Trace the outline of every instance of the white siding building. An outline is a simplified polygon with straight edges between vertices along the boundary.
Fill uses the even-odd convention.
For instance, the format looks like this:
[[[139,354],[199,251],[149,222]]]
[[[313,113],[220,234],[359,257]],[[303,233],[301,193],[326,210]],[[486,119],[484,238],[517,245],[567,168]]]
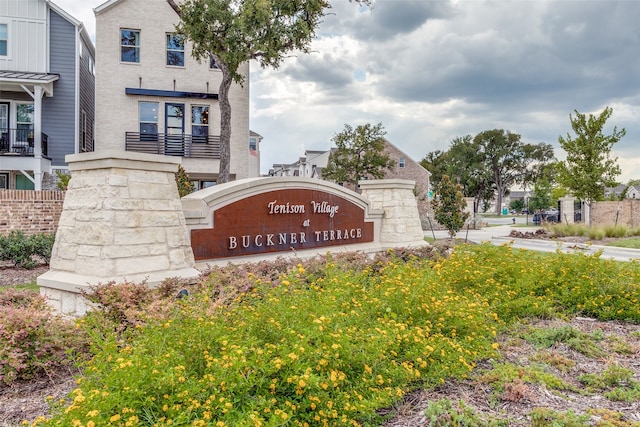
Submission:
[[[82,23],[48,0],[2,0],[0,6],[0,188],[29,189],[39,190],[48,182],[55,186],[55,181],[51,174],[53,168],[66,169],[65,155],[92,150],[93,145],[95,80],[95,49]]]

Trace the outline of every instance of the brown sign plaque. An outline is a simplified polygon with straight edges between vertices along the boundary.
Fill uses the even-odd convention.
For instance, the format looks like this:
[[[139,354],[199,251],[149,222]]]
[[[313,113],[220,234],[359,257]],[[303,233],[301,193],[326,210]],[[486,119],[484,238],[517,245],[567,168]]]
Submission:
[[[364,208],[337,195],[319,190],[303,189],[281,189],[267,192],[248,197],[217,209],[213,213],[213,228],[191,230],[191,243],[196,260],[203,260],[255,254],[308,249],[371,242],[374,238],[373,222],[364,222]]]

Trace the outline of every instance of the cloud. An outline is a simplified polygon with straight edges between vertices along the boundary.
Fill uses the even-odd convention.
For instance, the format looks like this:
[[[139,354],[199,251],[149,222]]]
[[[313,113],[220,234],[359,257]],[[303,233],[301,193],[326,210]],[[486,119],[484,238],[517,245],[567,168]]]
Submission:
[[[640,177],[640,151],[636,149],[640,136],[640,58],[639,3],[627,0],[375,0],[371,10],[345,0],[331,0],[333,7],[323,21],[308,55],[292,55],[276,70],[262,70],[252,63],[251,80],[251,128],[264,136],[262,147],[262,171],[266,172],[272,164],[295,161],[307,149],[329,149],[331,137],[347,124],[382,123],[391,141],[417,161],[431,151],[446,149],[454,138],[496,128],[505,129],[520,134],[525,142],[553,144],[558,158],[565,156],[557,142],[559,136],[571,131],[569,116],[574,111],[597,114],[608,105],[614,109],[609,125],[627,129],[627,134],[613,149],[623,170],[622,180]],[[68,12],[93,27],[93,9],[103,0],[55,0]]]

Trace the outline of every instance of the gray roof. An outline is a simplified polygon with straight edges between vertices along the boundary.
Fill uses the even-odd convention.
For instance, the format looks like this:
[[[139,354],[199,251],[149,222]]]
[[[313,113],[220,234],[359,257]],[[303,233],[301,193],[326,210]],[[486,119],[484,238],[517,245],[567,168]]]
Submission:
[[[56,81],[60,78],[58,74],[39,73],[26,72],[6,71],[0,71],[0,80],[10,81],[14,81],[17,83],[21,82],[33,84],[34,83],[51,83]]]

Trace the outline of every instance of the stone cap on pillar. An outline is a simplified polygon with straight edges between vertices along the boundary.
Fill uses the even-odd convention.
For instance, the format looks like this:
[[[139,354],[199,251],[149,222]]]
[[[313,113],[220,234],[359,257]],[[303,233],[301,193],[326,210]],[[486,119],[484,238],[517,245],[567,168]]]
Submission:
[[[72,171],[103,169],[117,168],[122,169],[129,169],[164,172],[170,172],[174,173],[178,171],[178,165],[182,162],[180,157],[131,152],[116,150],[102,150],[104,151],[91,152],[67,155],[64,160],[69,164],[69,170]]]
[[[416,182],[412,180],[400,179],[383,179],[377,180],[362,180],[358,182],[358,184],[362,190],[367,189],[384,189],[388,188],[401,189],[406,189],[413,190],[415,186]]]

